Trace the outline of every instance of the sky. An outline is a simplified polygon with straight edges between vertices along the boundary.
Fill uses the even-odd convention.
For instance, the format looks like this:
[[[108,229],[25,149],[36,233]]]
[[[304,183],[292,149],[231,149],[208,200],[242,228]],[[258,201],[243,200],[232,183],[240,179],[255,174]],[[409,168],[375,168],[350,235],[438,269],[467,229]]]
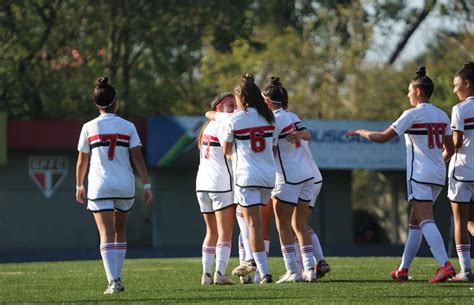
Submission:
[[[409,40],[405,48],[396,62],[394,66],[401,67],[403,63],[412,59],[424,52],[432,41],[436,40],[435,34],[441,30],[458,31],[461,26],[457,19],[452,17],[441,16],[438,9],[433,10],[415,32]],[[375,29],[374,43],[367,55],[367,60],[372,63],[386,63],[399,41],[404,30],[404,23],[400,22],[391,25],[391,30],[389,35],[383,35],[380,28]],[[409,6],[420,8],[423,6],[424,0],[414,0],[409,2]],[[474,27],[471,23],[470,30],[474,32]],[[438,3],[445,3],[450,0],[443,0]]]

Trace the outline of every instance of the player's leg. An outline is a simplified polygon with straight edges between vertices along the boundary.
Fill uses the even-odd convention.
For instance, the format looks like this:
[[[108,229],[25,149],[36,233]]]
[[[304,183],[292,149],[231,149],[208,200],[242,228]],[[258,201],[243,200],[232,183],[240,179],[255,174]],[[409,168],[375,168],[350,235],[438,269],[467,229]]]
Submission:
[[[232,203],[232,199],[230,199],[231,205],[226,206],[221,208],[215,212],[218,234],[218,239],[216,247],[216,270],[214,278],[214,283],[219,284],[230,285],[235,283],[226,277],[226,271],[230,255],[231,249],[232,234],[233,232],[236,205]],[[224,196],[224,194],[218,194],[217,197]]]
[[[202,267],[203,271],[201,281],[201,285],[208,285],[212,284],[212,266],[214,262],[217,239],[218,239],[217,225],[215,216],[212,204],[212,200],[207,192],[198,192],[196,193],[201,213],[202,213],[206,228],[206,233],[203,241],[202,248]]]
[[[127,248],[126,233],[126,227],[128,216],[128,212],[115,211],[115,246],[117,258],[117,272],[119,284],[119,291],[124,291],[125,290],[124,286],[122,282],[123,277],[122,276],[123,265],[125,260]]]
[[[249,232],[247,224],[242,213],[243,208],[237,205],[236,212],[236,217],[240,230],[240,234],[239,239],[241,239],[243,251],[243,258],[240,263],[232,272],[232,274],[240,277],[240,282],[243,284],[251,284],[251,278],[250,273],[256,271],[256,265],[253,256],[252,251],[249,240]]]
[[[303,280],[310,282],[316,281],[317,277],[316,270],[316,264],[315,260],[313,256],[313,249],[311,236],[308,230],[307,221],[307,216],[309,208],[308,203],[300,200],[293,214],[291,222],[292,227],[298,239],[301,253],[304,271],[303,272]]]
[[[103,209],[99,211],[96,210],[93,214],[99,232],[100,240],[100,251],[105,271],[107,276],[108,286],[104,294],[111,294],[119,292],[117,268],[117,257],[115,249],[115,224],[113,208],[107,210]]]
[[[270,246],[270,226],[271,220],[273,213],[273,201],[270,197],[266,205],[262,206],[261,207],[262,216],[263,230],[263,235],[265,246],[265,250],[267,254],[267,256],[269,256]]]
[[[392,279],[400,281],[406,281],[409,279],[408,272],[412,262],[416,255],[420,247],[423,238],[423,234],[414,216],[413,210],[411,210],[409,221],[409,226],[407,240],[405,245],[401,263],[399,267],[391,273]]]

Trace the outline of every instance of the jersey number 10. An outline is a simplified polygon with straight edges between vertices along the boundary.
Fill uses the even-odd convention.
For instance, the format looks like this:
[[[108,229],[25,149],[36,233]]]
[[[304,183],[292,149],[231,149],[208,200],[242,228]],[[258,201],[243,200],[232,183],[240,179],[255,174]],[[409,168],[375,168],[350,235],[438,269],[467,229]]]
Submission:
[[[432,149],[436,146],[437,148],[442,149],[443,147],[443,141],[445,132],[446,124],[440,123],[428,123],[426,125],[428,133],[427,132],[428,140],[428,146],[431,150]]]

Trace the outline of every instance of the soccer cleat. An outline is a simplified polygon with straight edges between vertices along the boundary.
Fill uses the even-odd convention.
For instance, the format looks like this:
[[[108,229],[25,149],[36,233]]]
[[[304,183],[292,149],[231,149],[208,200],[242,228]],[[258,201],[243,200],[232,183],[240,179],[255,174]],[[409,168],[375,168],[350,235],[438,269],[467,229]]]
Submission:
[[[236,276],[244,276],[253,272],[256,270],[256,265],[254,260],[253,259],[251,260],[242,262],[241,264],[232,271],[232,274]]]
[[[455,282],[474,282],[474,275],[470,270],[468,271],[463,271],[458,273],[453,277],[449,279],[448,280],[448,281]]]
[[[428,281],[431,283],[436,283],[443,282],[452,277],[456,275],[456,271],[452,265],[449,261],[447,261],[444,266],[438,268],[437,272],[435,276]]]
[[[292,272],[288,271],[286,273],[282,275],[278,281],[276,282],[277,284],[286,283],[291,283],[300,282],[304,279],[302,279],[302,275],[300,273],[296,272],[290,273]]]
[[[204,273],[202,276],[201,281],[201,285],[209,285],[213,284],[213,280],[211,274],[209,273]]]
[[[323,259],[321,261],[320,260],[316,266],[316,273],[317,279],[324,277],[330,270],[330,267],[328,263]]]
[[[214,284],[219,285],[234,285],[236,284],[225,275],[223,275],[218,271],[217,270],[214,274]]]
[[[272,276],[271,274],[267,274],[261,279],[260,284],[264,284],[273,283]]]
[[[408,273],[408,269],[404,268],[400,270],[398,268],[391,272],[391,277],[393,280],[400,281],[407,281],[409,280]]]
[[[122,282],[120,277],[118,278],[117,278],[119,290],[121,292],[125,291],[125,288]]]
[[[302,277],[304,281],[309,282],[315,282],[317,279],[316,272],[314,268],[310,268],[303,271]]]
[[[251,284],[253,283],[252,278],[250,274],[245,275],[247,276],[241,276],[240,279],[240,283],[243,284]]]
[[[105,290],[103,294],[107,295],[110,294],[115,294],[120,292],[119,287],[118,280],[114,280],[110,281],[109,285],[106,290]]]

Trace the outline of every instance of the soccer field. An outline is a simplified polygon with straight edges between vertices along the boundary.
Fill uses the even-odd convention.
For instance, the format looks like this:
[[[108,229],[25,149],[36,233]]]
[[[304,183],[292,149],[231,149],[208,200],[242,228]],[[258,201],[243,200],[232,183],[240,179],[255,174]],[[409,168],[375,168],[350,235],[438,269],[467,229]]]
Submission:
[[[67,303],[71,302],[144,303],[236,303],[242,304],[259,303],[291,303],[295,304],[312,303],[326,304],[330,303],[391,304],[474,304],[474,283],[452,283],[430,284],[426,281],[435,274],[436,266],[433,258],[416,258],[411,271],[412,280],[408,283],[393,282],[389,277],[389,273],[399,262],[399,258],[375,257],[353,258],[328,257],[332,270],[327,276],[315,283],[273,284],[264,285],[200,286],[201,267],[200,258],[172,259],[127,259],[124,268],[124,284],[127,291],[114,295],[102,295],[107,286],[101,260],[89,261],[0,264],[0,303]],[[275,279],[285,271],[282,258],[270,258],[270,266]],[[237,265],[237,259],[233,258],[230,263],[229,270]]]

